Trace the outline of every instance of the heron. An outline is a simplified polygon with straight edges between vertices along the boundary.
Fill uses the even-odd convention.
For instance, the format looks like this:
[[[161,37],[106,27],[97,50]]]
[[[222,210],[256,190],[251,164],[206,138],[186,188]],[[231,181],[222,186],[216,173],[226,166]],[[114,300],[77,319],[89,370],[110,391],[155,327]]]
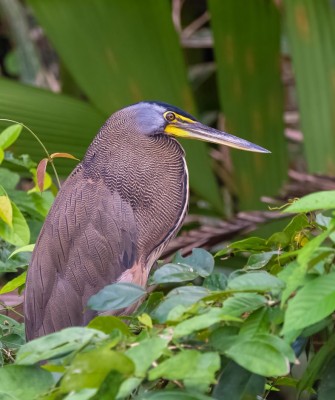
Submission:
[[[189,195],[188,171],[183,148],[175,138],[192,138],[254,152],[265,153],[269,151],[246,140],[204,125],[191,115],[176,107],[165,103],[144,101],[126,107],[112,114],[102,127],[88,148],[83,160],[76,167],[62,186],[48,214],[35,245],[27,275],[24,310],[27,341],[72,326],[84,326],[99,313],[86,307],[89,298],[107,285],[117,282],[131,282],[145,287],[150,270],[172,238],[178,233],[187,212]]]

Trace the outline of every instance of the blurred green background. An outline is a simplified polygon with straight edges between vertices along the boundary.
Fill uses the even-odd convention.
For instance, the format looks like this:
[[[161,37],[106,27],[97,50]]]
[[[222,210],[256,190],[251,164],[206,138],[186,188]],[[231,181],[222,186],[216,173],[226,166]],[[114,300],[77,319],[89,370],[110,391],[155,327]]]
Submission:
[[[271,156],[217,148],[200,142],[182,141],[187,153],[192,193],[191,207],[213,215],[231,215],[235,210],[267,209],[260,197],[274,198],[283,192],[289,169],[302,173],[330,175],[335,173],[335,8],[332,0],[184,0],[0,0],[0,118],[10,118],[24,123],[37,133],[50,152],[68,152],[80,158],[106,118],[117,109],[141,100],[159,100],[178,106],[195,115],[202,121],[254,142],[272,151]],[[13,148],[15,154],[28,153],[37,161],[45,155],[29,135],[22,135]],[[57,163],[59,173],[65,177],[73,167],[73,162],[65,160]]]

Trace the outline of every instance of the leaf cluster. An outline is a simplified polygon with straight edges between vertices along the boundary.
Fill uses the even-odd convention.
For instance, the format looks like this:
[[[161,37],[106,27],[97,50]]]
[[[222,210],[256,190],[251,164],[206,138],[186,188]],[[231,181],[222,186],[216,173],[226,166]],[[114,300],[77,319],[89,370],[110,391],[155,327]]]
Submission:
[[[0,386],[3,393],[18,399],[24,390],[26,398],[61,399],[210,399],[247,399],[266,398],[270,390],[280,390],[285,386],[294,388],[298,397],[305,391],[312,393],[318,388],[319,400],[334,398],[334,387],[331,376],[334,372],[335,346],[334,323],[332,317],[335,307],[334,231],[335,221],[333,214],[304,213],[314,209],[335,210],[335,196],[333,191],[318,193],[300,200],[288,207],[285,211],[298,213],[281,232],[276,232],[267,239],[252,237],[235,242],[216,254],[216,258],[231,256],[237,253],[245,256],[245,268],[228,273],[215,265],[215,258],[203,249],[195,249],[188,258],[177,254],[171,262],[155,270],[150,277],[150,285],[147,290],[133,284],[119,283],[107,286],[90,299],[88,306],[98,311],[114,310],[118,315],[122,315],[122,309],[141,300],[143,304],[130,316],[101,316],[94,318],[87,327],[73,327],[32,341],[19,348],[15,363],[0,369]],[[308,362],[299,380],[293,373],[302,353],[308,354]]]

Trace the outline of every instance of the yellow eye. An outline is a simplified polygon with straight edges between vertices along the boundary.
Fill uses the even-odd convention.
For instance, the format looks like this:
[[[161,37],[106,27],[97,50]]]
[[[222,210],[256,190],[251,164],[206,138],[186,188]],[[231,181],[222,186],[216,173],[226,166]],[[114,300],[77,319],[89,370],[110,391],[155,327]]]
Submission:
[[[165,119],[169,122],[173,122],[176,118],[175,114],[172,112],[167,112],[165,115]]]

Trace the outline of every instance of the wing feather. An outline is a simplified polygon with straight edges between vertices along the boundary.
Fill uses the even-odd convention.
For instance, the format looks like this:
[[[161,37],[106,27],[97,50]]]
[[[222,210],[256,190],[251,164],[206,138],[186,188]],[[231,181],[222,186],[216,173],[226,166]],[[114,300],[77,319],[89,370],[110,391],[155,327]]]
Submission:
[[[28,340],[72,325],[83,325],[95,316],[95,312],[85,309],[90,296],[96,293],[106,285],[116,281],[128,269],[138,263],[136,243],[137,234],[135,218],[131,205],[120,197],[117,191],[111,192],[101,180],[86,179],[79,170],[67,180],[54,203],[40,234],[28,271],[25,302],[26,328]]]

